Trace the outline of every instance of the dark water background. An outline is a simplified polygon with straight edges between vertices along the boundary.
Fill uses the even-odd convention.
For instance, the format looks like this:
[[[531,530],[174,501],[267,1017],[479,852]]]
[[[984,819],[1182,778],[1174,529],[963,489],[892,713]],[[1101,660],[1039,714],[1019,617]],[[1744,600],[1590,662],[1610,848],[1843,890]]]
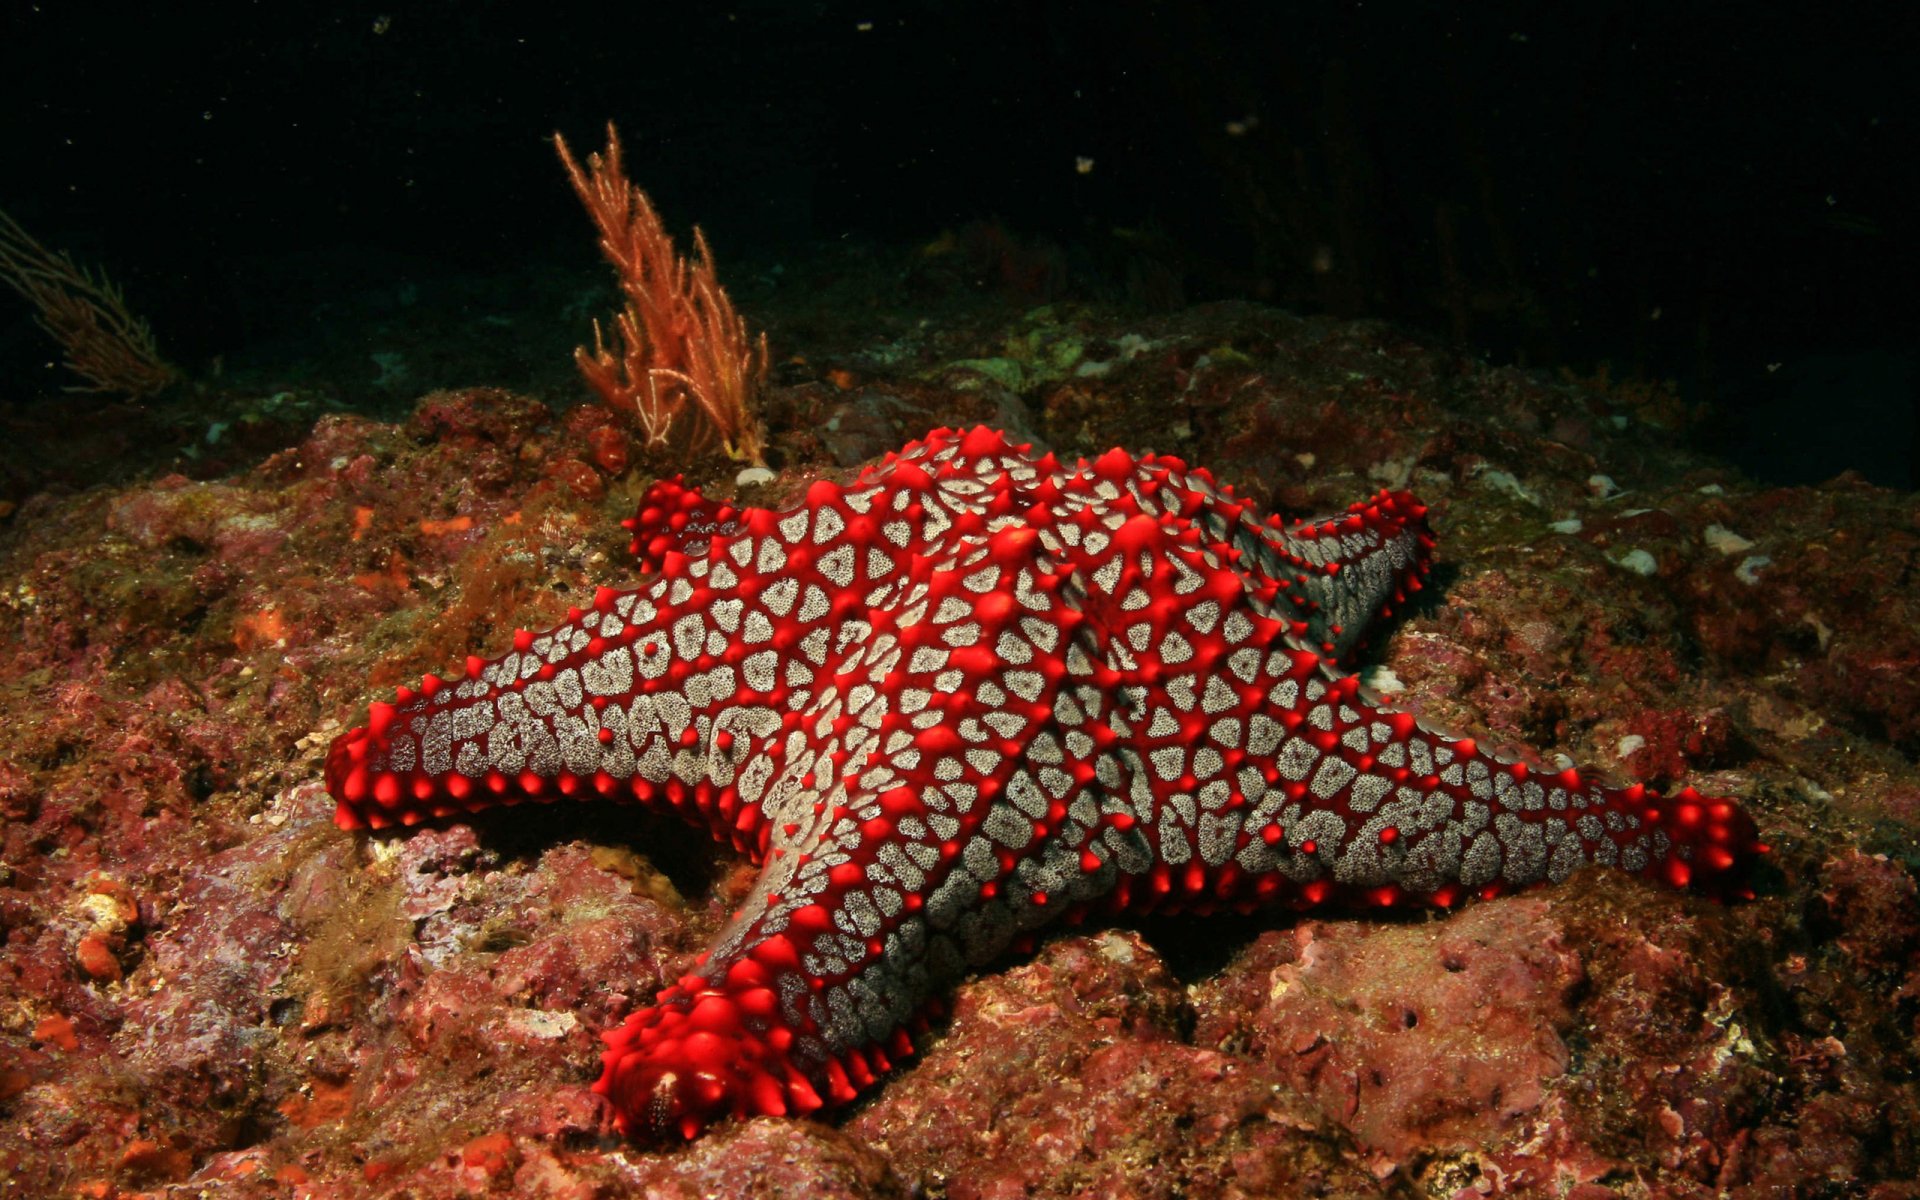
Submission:
[[[145,7],[9,3],[0,17],[0,205],[45,242],[107,267],[189,370],[300,356],[319,340],[350,343],[384,309],[429,307],[451,321],[556,303],[540,281],[603,286],[588,233],[547,141],[559,129],[585,152],[610,118],[624,131],[630,170],[676,227],[704,225],[738,294],[793,262],[904,260],[948,230],[1007,240],[1020,277],[997,282],[1030,303],[1079,298],[1154,310],[1225,297],[1404,322],[1498,362],[1673,381],[1710,416],[1692,435],[1771,482],[1817,481],[1849,468],[1896,488],[1916,486],[1916,216],[1920,203],[1913,20],[1900,5],[1177,4],[760,0],[717,4],[440,3],[378,5],[220,4]],[[17,381],[48,357],[20,306],[0,294],[0,369]],[[11,385],[0,402],[24,403],[46,390]]]

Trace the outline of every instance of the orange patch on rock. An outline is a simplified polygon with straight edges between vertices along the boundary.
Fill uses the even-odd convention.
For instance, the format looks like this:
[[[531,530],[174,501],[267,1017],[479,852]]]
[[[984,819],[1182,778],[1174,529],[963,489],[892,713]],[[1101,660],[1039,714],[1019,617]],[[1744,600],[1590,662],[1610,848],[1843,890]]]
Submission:
[[[471,529],[474,523],[471,516],[464,514],[442,520],[424,519],[419,522],[419,531],[429,536],[442,536],[448,534],[465,532]]]
[[[410,587],[411,579],[408,560],[403,554],[396,550],[390,553],[385,571],[363,572],[353,576],[354,583],[369,591],[378,591],[390,588],[403,591]]]
[[[289,1096],[277,1106],[279,1112],[293,1124],[302,1128],[311,1128],[340,1121],[353,1111],[351,1081],[334,1082],[316,1079],[311,1082],[309,1094]]]
[[[121,968],[105,938],[100,933],[90,933],[81,938],[75,950],[76,962],[89,977],[106,982],[117,981],[121,976]]]
[[[171,1181],[185,1178],[192,1166],[191,1156],[184,1150],[163,1145],[151,1139],[139,1138],[128,1143],[122,1153],[120,1165],[124,1169],[144,1177]]]
[[[289,625],[278,610],[269,608],[241,618],[236,624],[233,636],[233,641],[238,651],[247,652],[262,646],[282,644],[289,633]]]
[[[461,1161],[463,1166],[475,1169],[490,1177],[496,1178],[511,1171],[515,1164],[517,1157],[511,1138],[504,1132],[497,1131],[472,1139],[461,1149]]]
[[[71,1020],[64,1016],[55,1014],[43,1018],[35,1025],[32,1035],[34,1041],[52,1045],[66,1052],[72,1052],[78,1049],[78,1042]]]

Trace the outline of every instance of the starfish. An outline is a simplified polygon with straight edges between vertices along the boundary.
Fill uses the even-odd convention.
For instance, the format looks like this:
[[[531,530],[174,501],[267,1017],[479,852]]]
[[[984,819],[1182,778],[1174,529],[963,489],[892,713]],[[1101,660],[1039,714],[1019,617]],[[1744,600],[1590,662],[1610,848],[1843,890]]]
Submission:
[[[399,692],[331,746],[324,773],[343,828],[381,828],[459,816],[492,804],[606,796],[680,814],[746,854],[761,871],[751,893],[694,968],[609,1034],[598,1084],[622,1133],[697,1133],[726,1115],[805,1113],[846,1101],[913,1049],[912,1036],[960,977],[1059,921],[1098,912],[1204,912],[1274,903],[1453,904],[1601,865],[1735,895],[1759,844],[1750,818],[1730,799],[1604,785],[1574,770],[1544,771],[1425,726],[1364,689],[1350,670],[1366,629],[1423,586],[1434,540],[1412,496],[1384,491],[1333,517],[1283,524],[1176,458],[1114,451],[1070,466],[981,428],[936,431],[842,485],[821,480],[790,510],[735,509],[670,480],[653,484],[628,528],[650,583],[636,590],[605,589],[547,633],[516,632],[512,652]]]

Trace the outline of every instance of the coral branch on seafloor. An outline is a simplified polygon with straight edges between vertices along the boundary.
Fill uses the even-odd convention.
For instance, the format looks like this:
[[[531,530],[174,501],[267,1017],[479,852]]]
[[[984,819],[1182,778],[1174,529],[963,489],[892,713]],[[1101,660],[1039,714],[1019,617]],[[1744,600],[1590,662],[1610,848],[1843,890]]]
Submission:
[[[179,371],[161,357],[147,323],[129,311],[118,288],[105,277],[78,267],[66,253],[51,251],[29,235],[11,216],[0,210],[0,278],[35,307],[35,323],[61,346],[65,356],[64,365],[87,383],[68,387],[67,391],[123,394],[138,399],[157,393],[179,378]]]
[[[616,128],[609,121],[607,151],[588,154],[584,171],[559,133],[554,141],[571,182],[601,234],[600,248],[617,271],[626,304],[614,320],[613,347],[596,319],[593,347],[576,349],[576,359],[586,380],[609,406],[634,415],[649,448],[665,447],[690,398],[706,419],[685,432],[696,443],[716,433],[729,457],[758,463],[761,459],[760,434],[751,408],[768,370],[766,337],[751,338],[714,272],[711,253],[703,234],[695,228],[693,259],[681,258],[648,197],[625,176]]]

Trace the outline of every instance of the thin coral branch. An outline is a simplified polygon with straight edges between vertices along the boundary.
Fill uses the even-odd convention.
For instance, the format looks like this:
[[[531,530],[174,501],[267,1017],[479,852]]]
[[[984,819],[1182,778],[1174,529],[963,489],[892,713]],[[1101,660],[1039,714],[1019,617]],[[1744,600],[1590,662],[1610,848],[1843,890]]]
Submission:
[[[594,346],[591,352],[584,346],[575,348],[576,361],[585,379],[611,408],[630,411],[642,430],[647,448],[666,447],[675,420],[686,404],[683,395],[663,394],[656,385],[648,359],[648,343],[639,330],[635,314],[630,307],[613,318],[621,352],[616,355],[607,345],[599,320],[594,321]]]
[[[649,198],[626,178],[618,134],[609,122],[607,150],[587,155],[585,170],[558,133],[555,144],[568,177],[599,232],[601,251],[616,270],[625,302],[612,327],[617,346],[610,346],[596,321],[594,348],[578,347],[575,357],[587,382],[611,408],[631,413],[650,447],[666,447],[690,399],[703,419],[684,426],[680,435],[696,446],[717,433],[726,452],[736,459],[760,462],[762,444],[752,405],[765,383],[768,359],[765,338],[753,339],[718,281],[707,242],[696,228],[693,259],[681,258]]]
[[[51,251],[30,236],[11,216],[0,210],[0,278],[34,307],[36,324],[63,349],[65,366],[88,383],[66,387],[65,391],[117,393],[140,399],[158,392],[179,378],[179,372],[160,356],[150,328],[127,308],[120,290],[105,277],[78,267],[67,254]]]

